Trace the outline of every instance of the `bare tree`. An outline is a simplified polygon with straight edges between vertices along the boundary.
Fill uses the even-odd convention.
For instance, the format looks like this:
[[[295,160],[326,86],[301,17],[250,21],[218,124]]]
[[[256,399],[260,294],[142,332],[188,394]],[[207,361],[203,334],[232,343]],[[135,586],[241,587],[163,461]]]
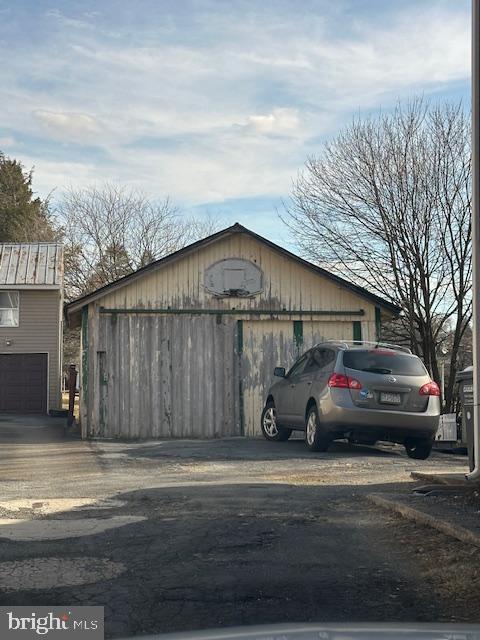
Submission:
[[[208,235],[218,223],[212,219],[185,218],[167,197],[161,202],[152,202],[141,193],[111,184],[80,189],[70,189],[64,193],[57,211],[57,218],[62,227],[65,244],[65,276],[67,297],[71,299],[114,281],[130,272],[174,251],[203,235]]]
[[[209,236],[228,226],[226,221],[220,215],[207,211],[205,215],[201,216],[192,216],[188,218],[186,223],[187,231],[187,238],[188,242],[193,242]]]
[[[407,337],[413,351],[422,357],[435,380],[439,381],[438,348],[447,332],[451,335],[451,362],[445,398],[446,409],[451,407],[458,351],[471,317],[470,138],[469,119],[460,105],[431,106],[418,99],[376,119],[356,120],[323,149],[321,156],[308,158],[304,171],[295,180],[283,220],[287,223],[303,253],[311,259],[336,270],[342,275],[401,306],[405,313],[399,324],[400,334]]]

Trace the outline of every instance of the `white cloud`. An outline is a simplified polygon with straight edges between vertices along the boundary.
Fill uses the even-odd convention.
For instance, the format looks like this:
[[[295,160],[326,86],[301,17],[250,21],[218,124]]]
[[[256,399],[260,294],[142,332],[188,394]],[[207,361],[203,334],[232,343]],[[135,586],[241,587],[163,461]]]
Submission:
[[[70,142],[86,142],[101,131],[101,127],[96,118],[84,113],[78,113],[58,112],[38,109],[33,111],[32,115],[39,123],[44,130],[54,138],[58,140]]]
[[[415,94],[444,91],[469,78],[469,11],[433,0],[418,7],[398,3],[394,12],[387,12],[384,22],[345,20],[345,28],[332,27],[319,8],[318,15],[295,10],[293,4],[278,3],[274,12],[265,4],[236,20],[233,10],[222,11],[206,0],[202,5],[211,8],[194,21],[190,35],[174,31],[168,33],[153,21],[139,34],[114,24],[115,38],[101,29],[101,16],[68,16],[52,11],[48,19],[63,26],[50,38],[46,33],[44,45],[14,56],[2,71],[2,95],[0,118],[3,136],[17,139],[17,132],[34,138],[45,137],[55,141],[99,146],[101,163],[85,156],[71,157],[67,162],[42,156],[42,149],[30,149],[24,164],[36,164],[36,186],[46,190],[88,180],[114,179],[193,202],[288,192],[291,178],[312,150],[310,140],[333,133],[358,110],[364,113]]]
[[[247,128],[261,134],[285,134],[292,133],[298,130],[299,126],[299,117],[297,109],[283,108],[277,108],[267,115],[252,115],[247,117]]]

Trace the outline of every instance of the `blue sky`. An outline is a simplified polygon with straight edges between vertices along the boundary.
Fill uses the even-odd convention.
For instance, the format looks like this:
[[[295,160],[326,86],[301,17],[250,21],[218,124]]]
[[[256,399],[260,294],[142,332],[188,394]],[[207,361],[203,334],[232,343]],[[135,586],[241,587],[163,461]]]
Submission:
[[[433,100],[463,100],[468,108],[470,63],[469,0],[296,0],[290,1],[196,0],[119,0],[47,2],[40,0],[0,0],[0,51],[1,57],[0,150],[35,168],[34,187],[43,196],[54,190],[53,199],[61,197],[62,188],[110,181],[141,189],[154,199],[167,195],[186,212],[218,214],[227,224],[237,221],[285,245],[289,240],[275,213],[308,155],[320,153],[323,141],[335,135],[352,117],[391,108],[397,100],[421,94]]]

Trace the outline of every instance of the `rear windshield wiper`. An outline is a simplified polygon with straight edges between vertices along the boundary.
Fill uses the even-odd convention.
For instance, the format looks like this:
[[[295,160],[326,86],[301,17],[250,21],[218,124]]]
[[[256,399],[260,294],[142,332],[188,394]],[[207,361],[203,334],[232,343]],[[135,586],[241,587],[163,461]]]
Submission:
[[[372,367],[370,368],[365,368],[361,369],[362,371],[383,374],[391,374],[392,370],[391,369],[381,368]]]

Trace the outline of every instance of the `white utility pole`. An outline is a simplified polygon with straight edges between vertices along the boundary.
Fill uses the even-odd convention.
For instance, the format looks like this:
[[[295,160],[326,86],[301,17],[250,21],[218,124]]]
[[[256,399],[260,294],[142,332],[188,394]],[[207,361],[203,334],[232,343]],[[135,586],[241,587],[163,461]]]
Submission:
[[[471,74],[472,108],[471,112],[472,122],[472,243],[473,265],[473,379],[474,401],[474,451],[475,465],[473,470],[466,477],[472,481],[480,479],[480,413],[479,409],[480,397],[480,248],[480,113],[480,0],[472,0],[472,65]]]

